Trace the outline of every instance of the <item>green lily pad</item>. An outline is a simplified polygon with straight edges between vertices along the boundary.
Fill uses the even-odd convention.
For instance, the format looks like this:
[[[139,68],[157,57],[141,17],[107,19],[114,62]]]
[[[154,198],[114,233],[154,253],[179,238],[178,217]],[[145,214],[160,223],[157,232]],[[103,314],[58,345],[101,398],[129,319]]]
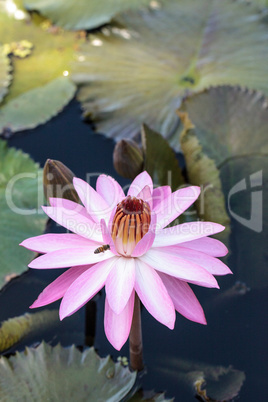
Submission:
[[[12,61],[14,69],[14,75],[12,84],[8,95],[5,100],[7,102],[28,91],[47,84],[57,78],[68,74],[70,66],[70,62],[74,60],[74,51],[78,48],[81,41],[76,33],[63,31],[57,28],[55,29],[48,23],[37,24],[26,15],[25,19],[17,20],[13,15],[9,15],[4,9],[0,8],[0,44],[10,44],[13,42],[27,41],[33,44],[33,50],[30,56],[22,59],[13,56]]]
[[[188,174],[192,183],[205,186],[208,190],[203,193],[203,207],[205,206],[202,217],[220,222],[224,214],[225,204],[228,209],[228,213],[232,218],[233,238],[237,239],[234,245],[234,270],[240,280],[245,281],[247,285],[253,288],[267,286],[268,282],[265,251],[267,243],[268,214],[267,203],[263,200],[267,198],[268,188],[264,178],[268,173],[268,145],[267,141],[268,123],[268,112],[267,101],[261,93],[233,87],[224,86],[213,88],[187,98],[180,109],[188,113],[192,126],[186,125],[186,132],[182,133],[181,146],[185,155]]]
[[[11,69],[9,59],[3,52],[3,48],[4,47],[0,46],[0,103],[6,94],[7,94],[9,85],[11,80],[11,75],[10,71]]]
[[[232,366],[227,367],[210,365],[206,363],[202,363],[179,359],[169,359],[168,367],[163,365],[161,366],[158,371],[167,373],[178,381],[182,382],[191,388],[195,394],[198,400],[208,402],[224,402],[233,401],[238,396],[246,377],[244,372],[233,368]]]
[[[0,270],[0,288],[11,278],[25,271],[29,262],[33,257],[33,253],[19,246],[19,244],[26,238],[42,234],[45,228],[46,218],[40,207],[43,203],[42,171],[36,163],[26,154],[13,148],[8,148],[5,142],[0,139],[0,246],[0,253],[1,257]]]
[[[44,123],[54,116],[73,98],[76,88],[74,84],[67,77],[60,77],[39,88],[35,88],[19,96],[5,104],[0,110],[0,134],[4,132],[7,129],[13,132],[34,128],[38,125]]]
[[[128,12],[115,18],[120,27],[105,28],[101,33],[91,37],[91,41],[84,44],[77,56],[77,61],[73,67],[72,78],[81,87],[77,97],[82,104],[85,117],[91,119],[95,122],[97,130],[115,139],[130,138],[140,131],[140,124],[145,123],[168,139],[176,132],[179,120],[175,112],[183,97],[190,92],[197,92],[212,85],[238,84],[261,90],[268,95],[267,67],[268,63],[267,42],[267,26],[262,22],[261,17],[255,6],[243,2],[227,0],[170,0],[163,3],[161,9]]]
[[[58,310],[45,310],[35,313],[27,313],[21,316],[11,318],[5,321],[1,324],[0,331],[0,352],[9,349],[23,339],[28,334],[38,330],[39,331],[58,322],[59,320]]]
[[[121,400],[131,389],[135,383],[136,373],[131,373],[128,368],[124,368],[118,363],[114,363],[110,357],[100,358],[92,348],[86,350],[82,353],[73,346],[69,348],[64,348],[59,345],[53,348],[43,342],[42,344],[35,349],[31,348],[26,348],[25,352],[17,353],[9,358],[1,357],[0,374],[0,399],[12,401],[26,400],[51,401],[56,402],[77,400],[82,401],[90,401],[88,400],[113,402]]]
[[[150,4],[151,0],[131,0],[129,3],[124,0],[109,0],[108,2],[104,0],[79,0],[75,1],[71,0],[24,0],[24,6],[29,10],[34,10],[38,11],[45,16],[50,19],[53,23],[66,29],[76,30],[83,29],[90,29],[95,28],[107,23],[118,13],[130,9],[136,9]]]

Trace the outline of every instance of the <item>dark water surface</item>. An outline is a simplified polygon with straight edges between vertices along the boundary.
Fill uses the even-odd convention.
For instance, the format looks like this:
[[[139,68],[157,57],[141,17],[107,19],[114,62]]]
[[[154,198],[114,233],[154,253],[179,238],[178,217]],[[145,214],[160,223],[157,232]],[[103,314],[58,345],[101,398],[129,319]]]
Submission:
[[[232,254],[227,261],[231,269],[236,273],[232,276],[218,278],[220,290],[192,287],[204,308],[208,324],[204,326],[188,321],[178,314],[175,329],[171,331],[156,321],[143,309],[142,318],[144,345],[144,355],[147,368],[147,375],[143,377],[143,387],[148,390],[165,391],[167,397],[175,397],[175,401],[190,402],[195,400],[192,391],[181,384],[178,379],[177,370],[179,359],[188,359],[214,365],[232,366],[245,372],[246,379],[238,399],[244,402],[266,402],[268,393],[267,368],[268,355],[267,340],[267,316],[268,306],[267,287],[253,288],[241,295],[237,292],[228,290],[240,279],[235,254],[234,245],[240,240],[236,238],[236,227],[234,224],[231,239]],[[87,173],[104,173],[112,175],[123,185],[130,183],[117,175],[112,164],[113,141],[91,131],[89,126],[81,121],[79,104],[74,100],[61,114],[43,126],[17,134],[8,140],[9,145],[20,149],[30,154],[32,158],[43,166],[47,158],[61,160],[79,177],[85,179]],[[24,313],[36,298],[43,288],[60,274],[64,270],[29,270],[27,273],[9,283],[1,294],[1,305],[6,307],[0,311],[0,321]],[[74,343],[82,346],[85,341],[85,309],[81,309],[71,317],[67,318],[55,328],[41,334],[46,341],[54,345],[60,341],[64,346]],[[127,343],[120,352],[115,351],[106,339],[103,328],[104,292],[96,296],[96,336],[94,344],[100,355],[110,354],[115,357],[129,354]],[[29,345],[40,340],[40,334],[27,339],[21,346]],[[58,309],[59,301],[49,307]],[[248,230],[248,236],[258,236],[253,232]],[[253,266],[252,270],[259,270],[260,266]],[[51,230],[59,230],[53,226]]]

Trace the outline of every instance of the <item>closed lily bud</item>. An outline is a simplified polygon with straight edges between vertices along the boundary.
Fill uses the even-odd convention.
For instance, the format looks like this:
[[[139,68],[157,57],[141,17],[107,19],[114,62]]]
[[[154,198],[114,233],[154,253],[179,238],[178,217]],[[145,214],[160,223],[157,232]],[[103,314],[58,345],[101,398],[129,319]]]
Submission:
[[[60,161],[48,159],[45,164],[43,172],[43,182],[44,194],[48,202],[50,197],[57,198],[63,198],[79,203],[79,198],[77,193],[73,185],[73,181],[74,173]]]
[[[122,140],[115,145],[113,156],[113,161],[115,170],[122,176],[126,178],[134,179],[138,174],[142,172],[143,168],[143,164],[144,160],[143,155],[141,150],[136,143],[132,140]]]

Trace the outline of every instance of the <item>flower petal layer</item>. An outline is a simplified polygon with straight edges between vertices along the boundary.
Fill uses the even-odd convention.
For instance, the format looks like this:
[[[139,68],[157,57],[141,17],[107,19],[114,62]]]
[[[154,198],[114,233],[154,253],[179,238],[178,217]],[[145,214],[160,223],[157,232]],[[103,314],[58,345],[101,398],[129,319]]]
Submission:
[[[110,272],[107,278],[105,286],[106,294],[109,304],[111,308],[116,314],[120,314],[125,307],[129,299],[134,287],[135,279],[135,263],[133,258],[129,258],[119,257],[116,262],[114,266]]]
[[[100,225],[94,222],[86,216],[87,214],[85,210],[82,206],[75,211],[64,207],[43,207],[44,212],[52,219],[59,224],[71,231],[83,237],[93,240],[102,242],[102,236],[100,228]],[[82,207],[82,213],[80,212]]]
[[[153,209],[155,210],[157,206],[161,203],[167,198],[171,195],[171,190],[170,186],[161,186],[154,189],[152,194],[153,202]]]
[[[46,253],[62,249],[71,248],[76,248],[92,246],[96,248],[98,247],[99,243],[74,234],[69,233],[59,234],[54,234],[50,233],[26,239],[20,245],[30,250],[40,253]]]
[[[137,195],[136,198],[141,199],[149,204],[151,211],[153,206],[152,201],[152,194],[151,190],[147,184]]]
[[[155,240],[152,247],[164,247],[198,239],[204,237],[218,233],[224,230],[224,226],[216,223],[210,222],[205,222],[198,221],[194,222],[190,222],[181,224],[171,227],[163,229],[156,234]]]
[[[204,237],[198,239],[186,242],[181,243],[181,246],[195,250],[200,251],[212,256],[217,257],[223,257],[228,254],[228,250],[226,246],[223,243],[216,239],[208,237]]]
[[[29,308],[34,308],[41,307],[45,305],[49,304],[63,297],[66,291],[77,278],[83,273],[87,270],[90,269],[91,265],[87,265],[83,266],[73,267],[66,271],[44,289],[40,294],[37,299]]]
[[[192,186],[183,188],[176,191],[162,201],[157,206],[154,210],[157,215],[157,230],[165,227],[185,211],[189,206],[193,204],[198,197],[200,193],[200,188],[196,186]]]
[[[113,266],[116,261],[116,257],[107,261],[103,261],[95,265],[79,276],[72,284],[68,289],[65,294],[62,300],[60,307],[60,318],[61,320],[66,317],[69,316],[85,305],[104,285],[108,275]]]
[[[132,182],[128,191],[128,194],[126,195],[134,196],[136,197],[142,189],[146,186],[148,186],[152,194],[153,189],[153,185],[152,180],[149,174],[145,171],[141,173],[132,181]]]
[[[118,255],[117,251],[115,247],[114,242],[109,231],[105,222],[103,218],[100,223],[102,232],[103,238],[104,243],[109,245],[111,250],[113,254]]]
[[[197,322],[201,324],[206,324],[206,321],[203,309],[189,285],[185,282],[178,279],[162,273],[159,274],[173,302],[174,306],[177,311],[188,319]]]
[[[206,270],[197,264],[186,260],[180,257],[165,252],[165,249],[160,248],[158,249],[151,249],[145,254],[138,258],[153,268],[159,271],[175,277],[185,281],[193,283],[201,286],[208,287],[219,287],[215,278]]]
[[[149,230],[144,236],[136,245],[132,253],[131,254],[132,257],[138,257],[146,253],[151,247],[154,241],[155,235],[155,234],[153,231]]]
[[[173,303],[161,279],[154,269],[143,262],[135,259],[136,267],[136,272],[135,289],[140,299],[145,307],[154,318],[171,329],[175,328],[174,327],[175,319],[175,311]]]
[[[101,195],[86,182],[78,178],[74,178],[73,181],[74,186],[78,194],[88,213],[93,219],[97,223],[103,218],[106,222],[109,219],[112,209],[103,198]]]
[[[123,311],[119,314],[114,313],[109,304],[106,297],[105,304],[104,325],[106,337],[116,350],[120,350],[127,340],[128,338],[131,327],[133,314],[135,294],[135,292],[133,291]]]
[[[101,195],[108,205],[110,206],[111,210],[125,197],[125,195],[121,187],[116,180],[109,176],[103,174],[98,177],[96,184],[96,187],[97,193]]]
[[[31,268],[44,269],[64,268],[72,266],[86,265],[100,262],[101,261],[109,259],[115,255],[112,252],[108,250],[105,253],[95,254],[95,246],[90,246],[88,247],[78,248],[58,250],[51,252],[34,259],[28,266]]]
[[[171,246],[164,248],[165,252],[182,258],[188,261],[192,261],[205,269],[210,273],[214,275],[223,275],[232,274],[231,270],[219,259],[196,250],[188,249],[178,245]]]

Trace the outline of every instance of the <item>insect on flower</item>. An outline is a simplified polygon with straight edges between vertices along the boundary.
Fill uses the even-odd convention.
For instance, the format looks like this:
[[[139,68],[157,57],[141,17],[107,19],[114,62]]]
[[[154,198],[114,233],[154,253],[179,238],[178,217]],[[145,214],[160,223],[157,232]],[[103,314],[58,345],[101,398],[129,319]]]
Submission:
[[[104,245],[103,245],[97,248],[94,252],[94,254],[98,254],[102,252],[104,253],[105,251],[110,250],[110,245],[108,244]]]

